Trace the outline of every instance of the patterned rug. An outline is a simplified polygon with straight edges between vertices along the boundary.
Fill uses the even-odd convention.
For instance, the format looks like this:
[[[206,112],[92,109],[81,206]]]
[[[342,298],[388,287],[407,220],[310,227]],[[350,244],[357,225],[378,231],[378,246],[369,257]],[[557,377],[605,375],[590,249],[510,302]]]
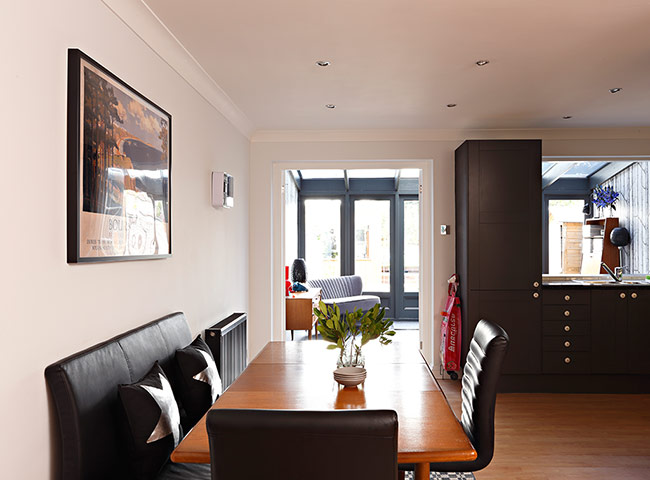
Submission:
[[[430,480],[475,480],[474,475],[470,472],[464,473],[448,472],[450,473],[438,472],[430,472]],[[405,472],[405,480],[413,480],[414,476],[414,472]]]

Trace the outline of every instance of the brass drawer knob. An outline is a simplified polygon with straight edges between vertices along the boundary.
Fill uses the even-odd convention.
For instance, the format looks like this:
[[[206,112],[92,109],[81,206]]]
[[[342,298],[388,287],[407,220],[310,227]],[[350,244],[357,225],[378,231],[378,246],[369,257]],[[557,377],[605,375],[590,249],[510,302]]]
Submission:
[[[568,301],[572,300],[571,299],[570,295],[565,295],[564,300],[568,302]]]
[[[569,310],[565,310],[564,312],[564,316],[567,317],[569,317],[571,313],[570,312]]]
[[[537,288],[541,285],[540,284],[538,281],[534,281],[536,282],[533,282],[533,286],[536,288]]]
[[[565,325],[564,327],[564,331],[567,332],[568,332],[572,329],[571,328],[569,325]]]
[[[636,299],[638,295],[636,294],[638,293],[632,293],[631,296],[631,298]]]
[[[623,293],[619,293],[621,294],[619,295],[621,299],[622,299],[626,298],[626,294],[622,292]]]
[[[538,292],[534,292],[533,294],[533,298],[537,298],[535,299],[539,298],[539,294]]]
[[[564,343],[564,347],[569,348],[571,346],[571,342],[569,341],[565,341]]]
[[[564,359],[564,363],[567,364],[571,363],[571,358],[569,357],[565,357]]]

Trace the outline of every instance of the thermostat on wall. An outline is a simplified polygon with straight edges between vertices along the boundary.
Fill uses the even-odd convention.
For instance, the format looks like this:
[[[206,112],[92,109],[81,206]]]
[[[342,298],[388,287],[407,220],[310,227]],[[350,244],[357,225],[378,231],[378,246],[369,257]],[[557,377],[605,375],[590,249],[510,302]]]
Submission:
[[[212,205],[216,208],[232,208],[234,205],[234,177],[226,172],[212,172]]]

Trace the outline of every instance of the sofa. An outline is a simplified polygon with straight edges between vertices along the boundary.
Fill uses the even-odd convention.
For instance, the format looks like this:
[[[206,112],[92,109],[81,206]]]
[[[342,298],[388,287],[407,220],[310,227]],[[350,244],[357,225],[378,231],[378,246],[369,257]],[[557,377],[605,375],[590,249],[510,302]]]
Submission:
[[[118,385],[136,382],[151,369],[157,360],[169,379],[172,389],[176,393],[179,380],[174,361],[176,351],[192,343],[192,335],[183,313],[175,313],[164,317],[70,356],[47,367],[44,374],[51,393],[57,419],[58,439],[58,473],[54,478],[65,480],[90,480],[129,479],[128,460],[120,430]],[[210,466],[201,464],[175,464],[168,461],[162,467],[155,480],[210,480]],[[181,423],[186,433],[191,427],[181,408]]]
[[[309,280],[307,283],[310,288],[321,288],[321,297],[323,302],[327,305],[337,304],[342,312],[351,312],[358,308],[365,311],[380,303],[380,298],[375,295],[363,295],[363,286],[361,277],[354,275],[331,278]]]

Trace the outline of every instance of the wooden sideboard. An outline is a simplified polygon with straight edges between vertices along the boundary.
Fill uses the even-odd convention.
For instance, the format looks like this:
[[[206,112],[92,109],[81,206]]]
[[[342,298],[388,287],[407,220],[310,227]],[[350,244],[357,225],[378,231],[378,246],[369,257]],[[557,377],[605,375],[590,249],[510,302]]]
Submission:
[[[308,333],[308,337],[311,341],[312,335],[312,326],[314,329],[315,335],[317,339],[317,318],[313,311],[318,305],[321,299],[321,288],[312,288],[306,292],[291,293],[285,300],[286,306],[286,330],[290,330],[292,341],[294,337],[294,330],[306,330]]]

